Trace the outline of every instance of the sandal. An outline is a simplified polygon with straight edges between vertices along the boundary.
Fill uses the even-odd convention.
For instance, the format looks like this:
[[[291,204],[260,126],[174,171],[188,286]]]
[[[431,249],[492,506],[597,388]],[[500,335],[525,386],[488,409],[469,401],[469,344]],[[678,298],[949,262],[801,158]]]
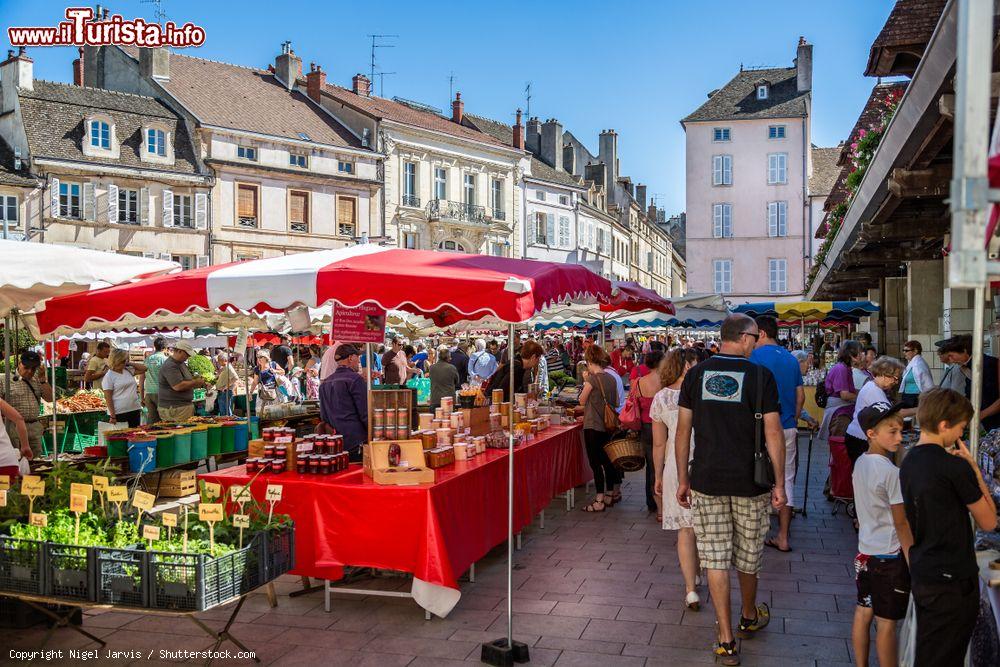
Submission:
[[[609,494],[604,494],[610,499],[610,505],[612,506],[622,501],[622,495],[620,491],[616,491]]]
[[[582,508],[582,511],[590,513],[596,513],[603,512],[607,509],[608,505],[606,502],[596,499],[587,505]],[[600,509],[596,509],[598,505],[600,505]]]

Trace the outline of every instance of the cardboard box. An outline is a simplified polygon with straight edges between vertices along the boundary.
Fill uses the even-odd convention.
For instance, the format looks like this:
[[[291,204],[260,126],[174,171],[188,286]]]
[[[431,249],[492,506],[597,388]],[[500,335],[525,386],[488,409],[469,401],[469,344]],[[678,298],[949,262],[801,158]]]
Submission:
[[[264,450],[264,440],[260,439],[249,440],[248,447],[248,457],[255,458],[263,457],[264,455],[263,448]]]
[[[436,480],[434,470],[426,468],[422,440],[386,441],[377,441],[365,444],[363,448],[363,460],[364,474],[374,480],[376,484],[395,485],[414,485],[424,483],[432,483]],[[396,443],[401,448],[400,467],[390,468],[388,458],[389,446]]]
[[[485,435],[490,429],[490,416],[489,407],[485,406],[469,409],[462,409],[465,427],[471,429],[471,435],[476,436]]]

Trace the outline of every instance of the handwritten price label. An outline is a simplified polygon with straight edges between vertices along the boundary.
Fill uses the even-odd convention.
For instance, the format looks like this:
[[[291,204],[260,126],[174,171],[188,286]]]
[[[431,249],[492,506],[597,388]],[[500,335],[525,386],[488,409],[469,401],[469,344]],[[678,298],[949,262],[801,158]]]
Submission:
[[[118,503],[128,501],[128,491],[126,486],[109,486],[107,489],[107,497],[109,502]]]
[[[298,453],[309,452],[313,451],[315,445],[311,442],[306,441],[304,442],[300,442],[296,444],[296,450]]]
[[[171,513],[165,513],[161,515],[162,525],[168,527],[176,527],[178,523],[178,515]]]
[[[231,501],[237,503],[245,503],[250,501],[251,497],[247,487],[238,485],[229,486]]]
[[[22,476],[21,491],[22,494],[28,496],[42,496],[45,492],[45,482],[37,476],[31,475]]]
[[[282,499],[283,485],[277,485],[269,484],[266,489],[266,495],[265,500],[268,502],[278,502]]]
[[[31,513],[29,518],[29,522],[31,526],[40,527],[47,527],[47,513]]]
[[[142,535],[143,539],[155,541],[160,539],[160,527],[153,525],[143,525]]]
[[[232,516],[233,527],[242,529],[250,527],[250,518],[248,515],[240,514],[236,514]]]
[[[11,479],[9,475],[0,475],[0,490],[7,490],[11,488]]]
[[[216,522],[224,520],[224,509],[222,504],[214,503],[199,503],[199,519],[206,522]]]
[[[221,485],[217,483],[208,482],[204,482],[204,493],[207,499],[214,499],[222,497]]]
[[[0,507],[7,507],[7,489],[0,489]]]
[[[102,492],[106,492],[110,485],[109,478],[105,476],[98,476],[96,475],[92,477],[92,484],[95,491]]]
[[[149,511],[153,506],[155,502],[155,496],[149,493],[140,491],[135,491],[132,502],[133,507],[146,511]]]
[[[88,500],[92,499],[94,486],[90,484],[76,483],[71,483],[70,490],[71,495],[77,495],[86,497]]]
[[[87,512],[88,499],[85,495],[71,494],[70,499],[70,510],[76,514]]]

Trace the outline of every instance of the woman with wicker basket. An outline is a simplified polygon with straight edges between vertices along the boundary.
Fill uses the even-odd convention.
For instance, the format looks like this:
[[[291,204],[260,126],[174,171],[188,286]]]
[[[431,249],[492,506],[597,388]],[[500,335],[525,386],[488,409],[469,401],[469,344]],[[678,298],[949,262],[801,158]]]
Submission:
[[[700,598],[696,590],[699,568],[699,561],[694,530],[693,512],[690,508],[681,507],[676,498],[678,482],[674,445],[678,416],[678,402],[681,384],[688,370],[698,362],[698,356],[694,349],[675,348],[667,353],[658,368],[662,389],[654,396],[650,411],[653,424],[653,466],[656,474],[655,493],[660,497],[663,530],[678,530],[677,552],[686,588],[685,606],[689,609],[696,611],[700,609]]]
[[[618,502],[621,496],[617,488],[621,482],[621,475],[612,463],[604,448],[617,429],[617,384],[612,376],[604,370],[612,364],[608,353],[598,345],[590,345],[585,352],[587,367],[585,382],[579,401],[584,408],[584,440],[588,460],[593,472],[596,492],[594,500],[581,509],[587,512],[601,512]]]

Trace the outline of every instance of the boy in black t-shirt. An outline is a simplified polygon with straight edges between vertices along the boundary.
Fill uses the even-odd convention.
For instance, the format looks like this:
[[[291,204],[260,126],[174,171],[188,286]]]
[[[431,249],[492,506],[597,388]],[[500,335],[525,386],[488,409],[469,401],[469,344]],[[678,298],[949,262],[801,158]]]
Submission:
[[[909,553],[912,590],[917,616],[915,667],[962,665],[979,611],[978,568],[974,552],[970,513],[981,530],[993,531],[997,525],[996,508],[973,457],[960,438],[973,414],[973,407],[964,396],[950,389],[933,389],[921,394],[917,416],[921,431],[921,440],[905,458],[900,468],[900,481],[908,523],[912,529],[914,541]]]

